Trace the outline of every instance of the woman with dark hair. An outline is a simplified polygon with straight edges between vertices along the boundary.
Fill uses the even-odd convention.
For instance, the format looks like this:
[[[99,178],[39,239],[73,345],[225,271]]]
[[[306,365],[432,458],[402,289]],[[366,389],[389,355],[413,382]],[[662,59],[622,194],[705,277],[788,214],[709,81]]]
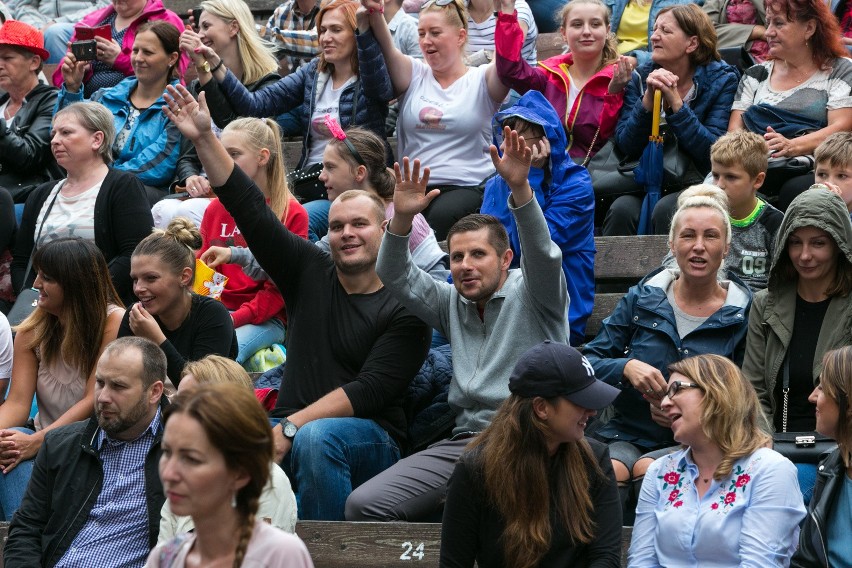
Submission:
[[[19,506],[31,474],[34,457],[44,440],[45,433],[57,427],[90,418],[94,407],[95,366],[105,346],[116,338],[123,307],[113,286],[105,260],[99,249],[90,241],[77,238],[60,238],[41,246],[33,256],[33,266],[36,276],[33,286],[39,291],[38,303],[32,314],[17,327],[14,342],[14,364],[9,395],[0,408],[0,465],[0,502],[3,518],[8,521]],[[33,429],[23,427],[27,423],[34,395],[37,395],[38,409]]]
[[[686,448],[660,458],[649,467],[641,488],[627,565],[637,568],[668,566],[787,566],[797,543],[798,525],[806,513],[797,487],[795,467],[787,459],[767,447],[770,438],[761,428],[762,414],[754,390],[733,362],[719,355],[698,355],[669,365],[670,376],[661,409],[671,419],[674,438]]]
[[[14,243],[11,270],[13,287],[17,292],[32,285],[35,274],[25,272],[28,262],[34,250],[59,237],[78,237],[93,241],[106,259],[113,285],[125,303],[134,301],[130,276],[130,256],[137,244],[150,232],[152,218],[142,183],[132,174],[111,167],[113,142],[115,138],[114,116],[102,104],[74,103],[60,110],[54,115],[51,148],[57,162],[68,173],[64,179],[45,183],[36,188],[28,198]]]
[[[262,566],[270,568],[313,568],[306,546],[296,537],[273,527],[256,518],[259,500],[269,479],[273,448],[271,430],[266,414],[250,390],[236,384],[209,384],[177,395],[166,408],[163,418],[165,423],[159,472],[170,508],[176,515],[191,515],[195,527],[194,532],[182,534],[151,551],[146,567],[179,568],[186,566]]]
[[[825,354],[819,383],[809,397],[809,401],[816,406],[816,431],[837,441],[839,447],[821,460],[813,495],[808,508],[808,515],[802,525],[798,549],[791,562],[792,568],[828,568],[832,566],[843,566],[849,562],[849,532],[852,521],[852,411],[852,346],[845,346]]]
[[[653,95],[658,91],[662,94],[661,122],[667,126],[666,136],[676,138],[681,156],[689,160],[700,175],[706,175],[710,170],[710,147],[727,129],[731,105],[737,89],[738,75],[736,69],[722,61],[717,49],[716,33],[707,15],[694,3],[663,8],[657,17],[651,37],[651,60],[639,66],[625,92],[622,110],[615,132],[615,143],[630,158],[638,159],[647,145],[652,126]],[[605,235],[636,235],[643,195],[625,195],[617,198],[606,213],[603,229]],[[672,215],[677,206],[677,191],[664,196],[652,213],[652,228],[658,234],[667,234]]]
[[[841,42],[838,23],[823,0],[766,0],[767,27],[765,35],[768,42],[770,60],[748,69],[742,77],[730,118],[729,131],[744,128],[765,136],[772,157],[786,160],[801,156],[811,156],[818,145],[830,135],[836,132],[852,130],[852,62]],[[794,198],[814,183],[813,171],[796,174],[785,168],[774,169],[771,159],[764,188],[778,188],[779,209],[785,210]]]
[[[510,397],[501,405],[490,424],[472,443],[461,457],[449,481],[442,526],[440,565],[445,568],[506,568],[580,566],[617,568],[620,564],[621,517],[617,491],[607,449],[603,444],[583,437],[587,421],[618,395],[618,390],[596,379],[589,363],[577,350],[567,345],[547,341],[528,350],[519,359],[509,380]]]
[[[819,380],[823,357],[827,351],[852,343],[852,226],[846,206],[839,196],[824,189],[807,190],[795,198],[786,211],[779,231],[767,288],[756,295],[749,317],[746,350],[742,368],[745,375],[753,384],[772,429],[778,432],[814,432],[815,418],[808,397]],[[800,471],[800,486],[808,499],[816,476],[816,464],[797,464]]]
[[[114,147],[115,155],[112,167],[134,174],[144,185],[151,205],[163,197],[176,174],[177,162],[180,155],[182,138],[179,131],[160,111],[165,103],[163,96],[166,85],[176,85],[179,81],[180,31],[171,23],[159,20],[144,24],[138,30],[131,55],[135,76],[124,79],[116,86],[99,90],[93,93],[90,100],[103,104],[114,116],[116,136]],[[65,57],[61,66],[64,81],[57,103],[57,110],[84,98],[81,87],[87,61],[78,61],[70,51]]]

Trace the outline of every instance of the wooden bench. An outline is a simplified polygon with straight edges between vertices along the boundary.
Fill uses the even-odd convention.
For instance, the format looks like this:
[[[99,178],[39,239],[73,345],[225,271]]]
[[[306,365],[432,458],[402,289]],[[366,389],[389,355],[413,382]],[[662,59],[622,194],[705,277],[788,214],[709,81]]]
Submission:
[[[305,542],[316,568],[382,568],[414,566],[421,568],[437,568],[439,564],[441,525],[437,523],[367,523],[312,521],[299,521],[296,528],[297,535]],[[627,553],[632,532],[632,527],[622,527],[622,566],[627,567]],[[0,523],[0,538],[4,546],[8,535],[8,523]],[[0,547],[0,568],[3,568],[3,553]]]

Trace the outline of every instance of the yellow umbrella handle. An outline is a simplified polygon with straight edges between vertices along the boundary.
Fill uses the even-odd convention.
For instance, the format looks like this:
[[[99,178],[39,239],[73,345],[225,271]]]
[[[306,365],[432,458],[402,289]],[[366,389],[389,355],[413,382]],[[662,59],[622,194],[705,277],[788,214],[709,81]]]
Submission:
[[[656,90],[654,94],[653,108],[652,119],[652,126],[651,137],[655,138],[659,137],[660,124],[661,108],[661,90]]]

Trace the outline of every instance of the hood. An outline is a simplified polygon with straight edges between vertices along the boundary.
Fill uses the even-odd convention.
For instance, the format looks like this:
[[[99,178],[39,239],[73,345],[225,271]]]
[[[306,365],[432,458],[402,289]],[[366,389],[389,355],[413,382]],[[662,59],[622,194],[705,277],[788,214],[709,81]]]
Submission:
[[[782,254],[786,254],[786,243],[791,234],[798,228],[812,226],[825,231],[830,235],[848,261],[852,264],[852,250],[849,245],[852,241],[852,224],[849,213],[845,204],[841,197],[824,189],[808,189],[795,198],[787,209],[778,233],[769,277],[770,287],[777,283],[780,276],[778,262]]]
[[[559,116],[553,107],[540,91],[531,90],[521,97],[516,104],[495,114],[492,123],[492,127],[494,143],[498,148],[503,141],[503,137],[501,123],[506,119],[514,116],[541,126],[551,146],[551,160],[555,161],[558,156],[564,160],[567,143],[567,138]]]

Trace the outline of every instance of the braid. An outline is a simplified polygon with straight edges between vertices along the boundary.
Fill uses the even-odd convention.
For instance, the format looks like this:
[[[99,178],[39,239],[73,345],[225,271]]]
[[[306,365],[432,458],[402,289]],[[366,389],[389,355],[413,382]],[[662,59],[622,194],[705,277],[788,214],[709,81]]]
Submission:
[[[255,522],[255,518],[259,505],[259,497],[253,497],[248,500],[244,508],[239,502],[242,501],[241,497],[238,493],[238,510],[241,516],[245,519],[242,525],[240,538],[235,552],[233,568],[240,568],[245,557],[250,540],[252,536]]]

